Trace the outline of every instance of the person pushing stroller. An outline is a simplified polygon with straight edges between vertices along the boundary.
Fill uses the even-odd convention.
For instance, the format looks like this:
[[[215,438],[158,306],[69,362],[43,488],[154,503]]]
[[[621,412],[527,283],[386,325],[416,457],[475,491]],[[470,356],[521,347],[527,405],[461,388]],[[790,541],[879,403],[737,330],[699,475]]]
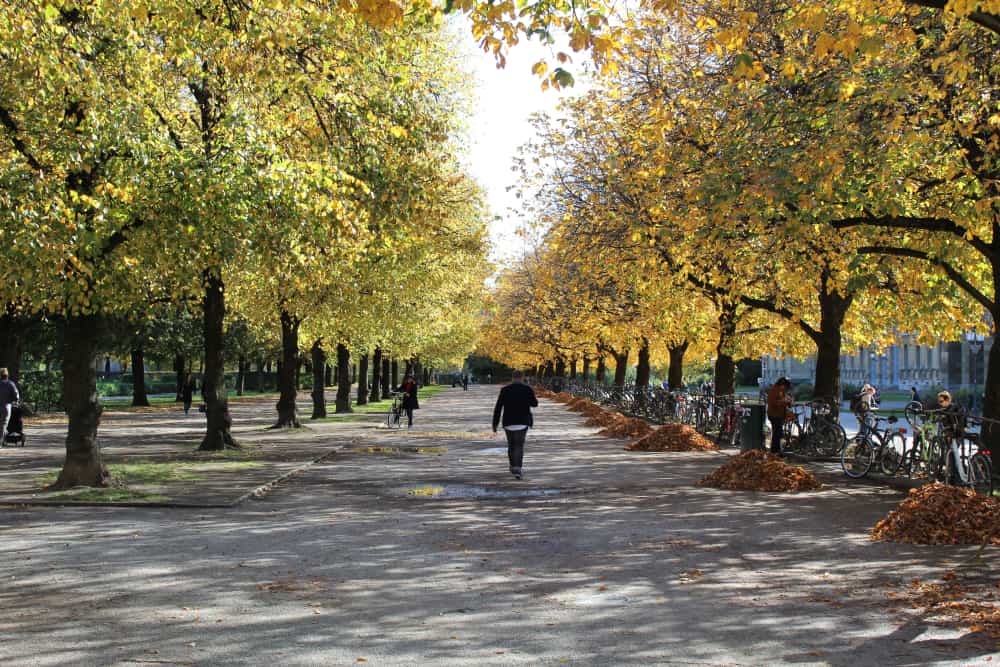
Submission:
[[[21,399],[17,385],[10,379],[8,368],[0,368],[0,425],[2,425],[2,429],[0,429],[0,443],[7,442],[8,426],[19,426],[20,418],[20,414],[14,415],[14,409]],[[12,416],[14,423],[12,425]]]

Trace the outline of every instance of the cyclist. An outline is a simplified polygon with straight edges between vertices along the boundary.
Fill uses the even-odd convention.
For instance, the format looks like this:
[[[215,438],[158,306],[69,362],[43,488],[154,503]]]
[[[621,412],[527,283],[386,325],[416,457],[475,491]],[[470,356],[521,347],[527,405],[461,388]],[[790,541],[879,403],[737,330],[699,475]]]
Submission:
[[[397,388],[398,392],[402,393],[402,402],[401,406],[408,418],[408,427],[412,427],[413,423],[413,410],[419,409],[418,398],[418,385],[412,375],[408,375],[401,386]]]
[[[20,397],[17,386],[9,377],[8,368],[0,368],[0,426],[0,443],[3,443],[6,439],[8,425],[10,421],[13,404],[19,403]]]

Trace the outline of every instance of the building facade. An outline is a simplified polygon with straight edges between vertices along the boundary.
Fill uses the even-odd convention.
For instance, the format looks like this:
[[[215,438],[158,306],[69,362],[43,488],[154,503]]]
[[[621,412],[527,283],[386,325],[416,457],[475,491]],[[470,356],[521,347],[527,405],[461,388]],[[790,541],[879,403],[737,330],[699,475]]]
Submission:
[[[993,338],[975,334],[966,334],[961,341],[939,343],[931,346],[921,345],[904,337],[901,343],[880,350],[873,347],[860,347],[849,354],[840,355],[841,385],[858,385],[868,382],[883,388],[907,389],[911,387],[923,388],[941,386],[951,389],[980,386],[984,383],[988,355],[993,343]],[[814,382],[816,364],[814,355],[803,360],[785,357],[765,355],[761,360],[763,383],[768,384],[783,376],[795,382]]]

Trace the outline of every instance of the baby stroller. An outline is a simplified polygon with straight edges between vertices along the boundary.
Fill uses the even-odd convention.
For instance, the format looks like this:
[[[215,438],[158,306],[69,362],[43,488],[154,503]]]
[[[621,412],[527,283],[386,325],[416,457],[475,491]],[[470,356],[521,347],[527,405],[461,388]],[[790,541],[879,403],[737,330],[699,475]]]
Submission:
[[[0,446],[17,446],[24,447],[25,443],[25,439],[23,421],[23,409],[20,404],[12,404],[11,409],[11,413],[3,443],[0,443]]]

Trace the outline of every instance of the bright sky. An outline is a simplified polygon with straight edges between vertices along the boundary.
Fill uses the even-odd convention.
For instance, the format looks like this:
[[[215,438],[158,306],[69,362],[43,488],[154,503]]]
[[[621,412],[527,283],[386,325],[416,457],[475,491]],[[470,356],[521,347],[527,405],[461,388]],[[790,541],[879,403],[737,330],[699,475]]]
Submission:
[[[505,69],[496,69],[494,57],[479,50],[467,32],[469,66],[478,80],[478,104],[470,124],[470,151],[467,157],[469,171],[485,189],[492,215],[499,217],[490,224],[490,232],[494,245],[494,261],[504,263],[523,254],[526,244],[515,232],[523,223],[517,212],[518,200],[506,189],[515,184],[518,177],[511,169],[517,149],[533,137],[529,116],[538,111],[554,111],[561,97],[581,94],[586,88],[579,80],[583,77],[582,64],[587,56],[574,54],[574,63],[570,68],[578,82],[568,91],[540,90],[541,80],[531,73],[531,65],[544,58],[554,67],[555,51],[534,41],[520,43],[510,50]]]

